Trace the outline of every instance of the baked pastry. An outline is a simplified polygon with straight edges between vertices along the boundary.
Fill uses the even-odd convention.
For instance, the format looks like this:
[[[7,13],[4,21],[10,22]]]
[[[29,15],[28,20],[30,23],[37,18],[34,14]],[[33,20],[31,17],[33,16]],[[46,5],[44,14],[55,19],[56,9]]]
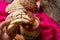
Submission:
[[[25,38],[26,39],[27,39],[26,36],[24,36],[24,34],[28,34],[30,36],[35,37],[31,39],[35,39],[39,34],[39,19],[32,14],[36,11],[37,6],[36,8],[36,6],[35,1],[31,0],[14,0],[13,2],[6,7],[6,12],[10,13],[9,14],[6,19],[6,20],[11,19],[11,21],[9,25],[7,27],[7,32],[9,36],[17,27],[20,27],[20,31],[21,35],[23,35]],[[28,38],[28,40],[30,39],[32,38]],[[32,3],[32,4],[29,3],[33,2]],[[32,33],[32,35],[29,34]],[[27,25],[28,25],[28,26],[27,27]],[[38,31],[38,32],[37,33],[37,31]],[[33,34],[34,34],[34,35],[33,36]]]

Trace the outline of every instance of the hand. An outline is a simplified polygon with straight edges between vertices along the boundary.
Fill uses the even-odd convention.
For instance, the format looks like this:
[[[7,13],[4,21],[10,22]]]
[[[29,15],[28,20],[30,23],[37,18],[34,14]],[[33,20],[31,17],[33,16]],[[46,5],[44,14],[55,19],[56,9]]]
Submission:
[[[10,20],[6,20],[8,21],[2,21],[4,22],[0,23],[0,39],[3,40],[10,40],[8,35],[6,31],[6,27],[5,26],[9,24]]]

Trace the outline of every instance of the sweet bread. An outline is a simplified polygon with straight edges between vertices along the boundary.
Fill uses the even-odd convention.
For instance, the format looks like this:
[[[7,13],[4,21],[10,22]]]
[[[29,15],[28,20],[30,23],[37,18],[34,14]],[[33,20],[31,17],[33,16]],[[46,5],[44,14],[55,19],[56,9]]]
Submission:
[[[39,32],[36,33],[36,31],[39,31],[39,20],[37,19],[38,18],[33,15],[34,12],[35,12],[37,7],[36,7],[35,1],[32,0],[14,0],[13,2],[6,7],[6,12],[8,12],[9,15],[7,17],[6,20],[11,19],[11,21],[10,24],[7,26],[7,32],[9,36],[16,29],[16,27],[18,27],[19,25],[21,25],[20,27],[20,31],[22,36],[23,35],[25,31],[27,35],[28,34],[30,36],[29,34],[30,34],[30,31],[31,31],[31,33],[33,33],[31,36],[33,35],[34,36],[37,37],[39,33]],[[27,28],[27,27],[22,25],[22,24],[30,24],[28,26],[32,25],[31,27]],[[32,5],[31,2],[32,2]],[[26,36],[23,36],[26,37]],[[32,31],[34,31],[32,32]],[[25,39],[27,39],[25,38]],[[22,28],[21,28],[22,27]],[[37,29],[38,29],[38,30]],[[27,31],[27,32],[26,31]],[[34,34],[34,35],[33,34]],[[36,36],[35,35],[36,35]],[[30,39],[30,38],[29,39]]]

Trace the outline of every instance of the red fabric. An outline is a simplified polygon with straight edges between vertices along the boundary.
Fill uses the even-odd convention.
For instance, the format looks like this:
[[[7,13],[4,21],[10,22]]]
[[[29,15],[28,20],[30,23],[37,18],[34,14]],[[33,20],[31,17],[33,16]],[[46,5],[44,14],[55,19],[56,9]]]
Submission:
[[[0,0],[1,1],[6,1],[4,0]]]
[[[34,15],[37,16],[40,20],[40,34],[38,38],[39,38],[39,40],[60,40],[60,30],[56,22],[45,14],[44,12],[40,13]],[[41,36],[41,39],[40,38]]]
[[[37,13],[34,15],[40,19],[40,34],[38,38],[40,40],[60,40],[60,29],[59,29],[57,24],[54,20],[49,17],[43,12],[41,13]],[[0,2],[0,22],[4,20],[7,16],[9,14],[6,14],[5,9],[8,4],[9,3],[4,2]]]
[[[7,15],[8,15],[5,11],[6,5],[7,7],[8,3],[3,1],[0,1],[0,22],[4,21]]]

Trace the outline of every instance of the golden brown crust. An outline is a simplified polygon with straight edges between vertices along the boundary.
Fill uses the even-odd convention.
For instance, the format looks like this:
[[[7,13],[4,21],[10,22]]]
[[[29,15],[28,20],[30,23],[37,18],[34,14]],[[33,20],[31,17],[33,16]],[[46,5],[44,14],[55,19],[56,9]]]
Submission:
[[[22,35],[16,34],[15,39],[18,40],[25,40],[25,39]]]
[[[34,31],[38,29],[39,29],[39,24],[40,22],[38,18],[34,16],[35,18],[35,19],[34,23],[37,19],[37,24],[32,23],[34,24],[29,24],[24,27],[23,28],[27,31]],[[28,27],[28,25],[29,25],[29,26]],[[34,27],[34,25],[35,25],[35,26]],[[37,26],[36,27],[36,25],[37,25]]]
[[[23,0],[21,1],[21,0],[19,0],[21,5],[22,4],[25,7],[25,9],[27,9],[28,11],[31,11],[33,14],[36,10],[37,9],[36,0]],[[22,2],[23,1],[23,2]]]
[[[23,30],[24,29],[27,31],[34,31],[38,29],[39,25],[39,19],[34,16],[33,14],[36,10],[37,8],[36,1],[32,0],[14,0],[12,3],[7,6],[6,11],[6,12],[10,13],[6,19],[6,20],[11,19],[11,21],[7,29],[7,32],[9,36],[16,28],[17,27],[19,26],[20,28],[21,26],[18,25],[22,25]],[[20,31],[21,31],[21,30],[20,29]],[[22,33],[23,33],[23,32],[22,31]]]

